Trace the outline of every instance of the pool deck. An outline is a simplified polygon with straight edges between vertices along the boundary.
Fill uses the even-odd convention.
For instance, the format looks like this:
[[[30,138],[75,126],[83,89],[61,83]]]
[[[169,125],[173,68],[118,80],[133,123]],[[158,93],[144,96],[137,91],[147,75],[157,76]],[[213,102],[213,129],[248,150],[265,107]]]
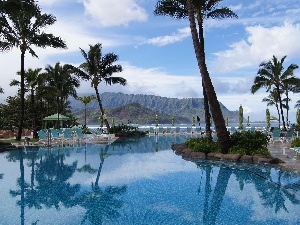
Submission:
[[[286,169],[291,170],[295,172],[300,173],[300,154],[297,155],[296,150],[295,152],[292,148],[291,150],[291,143],[289,142],[285,142],[275,141],[274,143],[270,143],[268,146],[269,151],[272,157],[281,159],[281,160],[285,162],[279,165]]]

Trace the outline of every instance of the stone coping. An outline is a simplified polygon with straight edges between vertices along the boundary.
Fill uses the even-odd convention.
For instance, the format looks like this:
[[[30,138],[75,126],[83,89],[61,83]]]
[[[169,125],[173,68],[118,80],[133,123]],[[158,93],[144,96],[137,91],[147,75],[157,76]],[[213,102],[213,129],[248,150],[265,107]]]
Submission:
[[[252,155],[233,154],[211,153],[206,154],[202,152],[195,152],[184,144],[174,144],[173,143],[172,148],[177,155],[181,155],[183,159],[189,160],[191,161],[204,160],[223,161],[236,162],[253,164],[257,163],[266,164],[279,164],[284,163],[284,161],[278,158],[271,157],[267,157],[262,155],[256,155],[250,156]]]

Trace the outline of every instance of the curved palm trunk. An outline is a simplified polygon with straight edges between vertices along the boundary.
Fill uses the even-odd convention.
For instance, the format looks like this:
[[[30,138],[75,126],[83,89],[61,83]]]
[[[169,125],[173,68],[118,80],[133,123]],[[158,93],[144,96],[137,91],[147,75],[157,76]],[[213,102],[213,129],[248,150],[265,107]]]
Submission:
[[[198,64],[202,77],[204,85],[210,106],[212,114],[213,119],[215,124],[219,143],[220,143],[221,147],[221,153],[228,153],[229,148],[231,147],[231,141],[225,125],[225,121],[223,117],[219,102],[217,99],[217,97],[206,67],[205,60],[204,45],[203,28],[201,24],[199,34],[200,43],[199,43],[196,26],[193,7],[192,0],[188,0],[188,10],[190,25],[194,48]]]
[[[277,102],[276,105],[275,105],[277,110],[278,116],[279,125],[277,126],[280,128],[281,121],[280,117],[280,113],[279,108]]]
[[[288,127],[290,125],[288,116],[289,108],[289,102],[288,91],[286,91],[286,122]]]
[[[94,87],[96,94],[100,109],[102,116],[105,114],[104,109],[102,105],[102,101],[101,101],[99,92],[97,87]],[[104,118],[104,121],[106,125],[107,129],[108,129],[110,128],[107,118]]]
[[[24,79],[25,75],[24,65],[25,51],[22,51],[21,49],[21,82],[20,87],[21,85],[20,96],[21,100],[20,117],[18,131],[16,139],[18,141],[22,140],[21,139],[22,133],[24,121],[25,103],[24,97],[25,89]]]
[[[210,120],[211,116],[209,110],[209,104],[207,96],[204,85],[203,81],[202,79],[203,94],[204,104],[205,120],[206,125],[205,128],[206,135],[211,138],[212,138],[211,133],[211,122]]]
[[[284,114],[283,110],[282,101],[280,93],[280,91],[279,87],[276,87],[277,90],[279,103],[282,120],[283,128],[286,132],[285,120],[284,119]]]

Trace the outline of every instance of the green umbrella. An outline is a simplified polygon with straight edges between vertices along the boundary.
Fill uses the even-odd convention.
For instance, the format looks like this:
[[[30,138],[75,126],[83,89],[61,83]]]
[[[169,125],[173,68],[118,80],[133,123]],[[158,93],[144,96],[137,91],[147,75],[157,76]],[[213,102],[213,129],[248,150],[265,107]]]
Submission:
[[[112,126],[115,126],[114,118],[112,118]]]
[[[243,109],[242,105],[240,105],[239,110],[239,129],[243,129]]]
[[[300,110],[298,107],[296,114],[296,124],[299,125],[300,125]]]
[[[102,115],[99,117],[100,121],[100,126],[102,129],[103,125],[103,115]]]
[[[267,127],[268,131],[271,126],[271,123],[270,122],[271,118],[269,109],[266,109],[266,119]]]

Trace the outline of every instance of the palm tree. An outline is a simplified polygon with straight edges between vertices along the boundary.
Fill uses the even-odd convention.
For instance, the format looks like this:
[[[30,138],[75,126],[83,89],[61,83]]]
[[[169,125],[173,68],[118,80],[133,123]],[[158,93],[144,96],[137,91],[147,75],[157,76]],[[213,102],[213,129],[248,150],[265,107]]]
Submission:
[[[34,0],[11,0],[9,1],[0,1],[0,51],[3,52],[7,51],[15,47],[19,48],[21,52],[21,86],[20,90],[21,104],[19,124],[18,134],[17,135],[16,140],[20,140],[22,132],[24,119],[24,106],[25,102],[24,97],[25,90],[24,83],[25,72],[24,67],[24,61],[26,50],[33,56],[38,57],[37,55],[31,46],[41,47],[44,48],[48,46],[55,48],[66,48],[66,45],[60,37],[55,37],[53,34],[45,33],[44,28],[55,23],[56,19],[52,14],[42,14],[41,9]]]
[[[267,90],[267,92],[274,89],[277,92],[280,112],[283,126],[283,129],[286,130],[286,126],[284,118],[283,109],[283,102],[281,96],[288,84],[293,85],[299,84],[299,79],[294,76],[294,70],[298,68],[297,64],[292,64],[284,71],[283,63],[286,58],[286,55],[279,61],[274,55],[273,58],[267,62],[263,62],[260,64],[260,68],[257,73],[259,75],[255,77],[253,86],[251,88],[251,94],[257,92],[260,88],[265,87]]]
[[[263,102],[267,102],[267,106],[271,106],[275,105],[277,111],[279,123],[279,128],[280,126],[280,121],[281,123],[280,116],[280,112],[278,102],[279,102],[278,98],[278,94],[276,90],[273,90],[272,92],[271,90],[269,96],[264,98],[262,101]]]
[[[219,102],[209,75],[206,64],[205,59],[204,37],[203,24],[204,19],[211,18],[224,18],[237,17],[229,8],[225,7],[219,9],[215,9],[220,1],[221,0],[214,0],[200,1],[194,2],[191,0],[186,1],[187,4],[188,14],[194,49],[195,51],[196,57],[202,78],[204,86],[210,106],[212,115],[216,129],[218,138],[221,148],[222,153],[228,153],[229,148],[231,147],[231,143],[230,139],[225,123],[224,117],[223,117]],[[198,23],[199,35],[196,27],[195,14],[197,14],[197,19]]]
[[[79,78],[71,75],[71,71],[68,69],[68,65],[66,66],[61,66],[59,62],[57,63],[56,63],[54,67],[53,67],[49,65],[45,68],[46,73],[43,75],[46,76],[46,80],[48,81],[48,86],[44,87],[49,92],[54,93],[52,94],[56,97],[57,111],[58,115],[63,112],[64,107],[64,103],[68,96],[73,96],[75,99],[77,96],[76,88],[80,87],[80,83]],[[57,125],[59,129],[59,115],[58,117],[58,123]]]
[[[101,100],[98,88],[99,84],[103,81],[108,85],[117,84],[126,85],[126,79],[119,77],[112,77],[113,73],[122,72],[122,66],[118,64],[113,64],[118,60],[118,56],[113,53],[109,53],[102,56],[102,45],[98,43],[94,45],[89,45],[90,49],[87,54],[83,49],[80,48],[82,54],[86,61],[79,66],[79,68],[71,67],[74,73],[86,79],[91,81],[91,86],[95,89],[96,95],[102,116],[104,117],[104,121],[108,130],[110,127],[107,119],[105,116],[105,112]]]
[[[3,95],[4,91],[2,87],[1,86],[0,89],[0,93],[2,93]]]
[[[81,102],[85,105],[84,118],[84,127],[86,127],[86,108],[87,104],[88,104],[97,98],[94,96],[85,96],[81,97],[78,97],[75,99]]]
[[[26,72],[25,70],[24,79],[24,84],[25,90],[24,88],[25,93],[29,91],[30,93],[30,97],[31,107],[30,105],[32,122],[33,137],[36,138],[37,138],[36,126],[36,118],[35,111],[36,113],[35,106],[35,92],[39,82],[41,79],[41,73],[42,68],[37,68],[33,70],[34,69],[29,68]],[[11,81],[10,86],[20,86],[20,81],[14,79],[14,80]],[[20,71],[16,73],[19,75],[21,75]]]

